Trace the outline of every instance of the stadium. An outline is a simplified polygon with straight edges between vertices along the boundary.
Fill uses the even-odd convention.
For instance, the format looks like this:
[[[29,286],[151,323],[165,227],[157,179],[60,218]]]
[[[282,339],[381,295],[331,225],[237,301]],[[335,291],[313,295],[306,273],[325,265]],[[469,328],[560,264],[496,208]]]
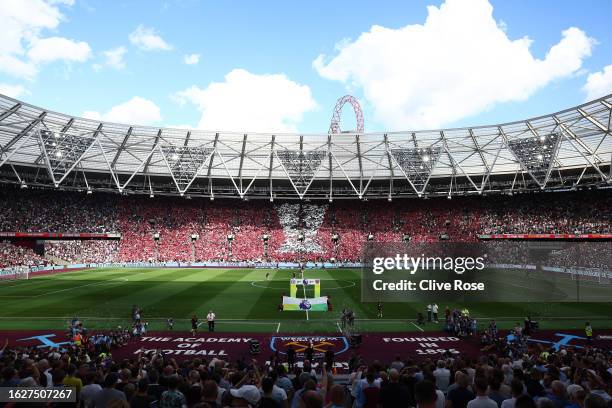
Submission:
[[[28,102],[28,96],[5,96],[0,82],[0,407],[19,406],[18,397],[25,388],[69,391],[69,400],[64,394],[46,399],[52,406],[99,407],[181,407],[370,408],[612,408],[612,94],[542,115],[489,125],[368,133],[360,100],[348,94],[338,98],[321,133],[204,131],[196,128],[152,126],[62,113]],[[173,49],[150,31],[144,36],[162,51]],[[20,400],[41,403],[40,393]],[[199,58],[185,56],[186,65],[196,65]],[[93,66],[96,73],[109,67]]]
[[[90,329],[105,330],[131,326],[131,305],[140,307],[150,331],[163,331],[172,317],[175,330],[189,331],[192,315],[202,319],[211,309],[217,313],[216,331],[349,336],[349,340],[364,333],[441,331],[442,325],[417,324],[415,318],[427,304],[390,302],[379,319],[376,302],[361,303],[360,294],[363,247],[369,244],[501,241],[598,242],[599,256],[591,266],[602,272],[593,291],[602,289],[601,300],[609,300],[611,219],[610,170],[612,143],[608,129],[612,110],[612,96],[542,117],[484,127],[386,134],[363,134],[363,117],[357,100],[349,96],[338,99],[327,135],[208,133],[95,122],[52,112],[4,96],[0,101],[2,196],[3,279],[13,280],[0,285],[4,329],[63,329],[74,316],[86,321]],[[509,329],[528,316],[538,320],[542,329],[581,329],[585,320],[596,321],[599,328],[612,328],[612,317],[600,303],[532,302],[544,294],[527,291],[526,303],[475,303],[469,306],[473,317],[487,322],[494,318],[500,328]],[[279,313],[280,299],[289,291],[291,278],[320,279],[318,291],[332,299],[326,313]],[[348,103],[357,116],[357,131],[340,131],[342,106]],[[339,312],[345,308],[356,315],[352,330],[345,330]],[[313,285],[303,287],[303,297],[313,298]],[[463,307],[452,303],[447,308]]]

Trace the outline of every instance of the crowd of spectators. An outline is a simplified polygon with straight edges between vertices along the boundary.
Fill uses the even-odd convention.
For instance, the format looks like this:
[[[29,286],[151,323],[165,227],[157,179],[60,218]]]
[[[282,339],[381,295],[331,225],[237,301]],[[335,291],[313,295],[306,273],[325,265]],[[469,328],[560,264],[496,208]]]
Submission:
[[[82,263],[112,263],[118,261],[119,241],[109,240],[55,240],[53,241],[45,241],[44,245],[45,255],[56,258],[58,262],[65,262],[69,264]]]
[[[116,204],[119,196],[112,194],[98,194],[94,195],[48,190],[26,190],[3,187],[0,191],[0,231],[7,232],[39,232],[102,233],[117,232],[118,226],[116,211]]]
[[[34,387],[76,387],[80,407],[195,407],[199,408],[228,407],[320,408],[324,407],[381,408],[409,407],[432,408],[612,408],[612,351],[592,347],[578,348],[567,346],[554,347],[541,343],[530,343],[516,340],[520,332],[491,341],[480,357],[474,358],[451,352],[440,354],[439,360],[423,359],[418,361],[406,356],[399,356],[393,361],[366,361],[354,352],[348,363],[348,374],[339,375],[334,365],[334,354],[330,353],[291,365],[275,354],[264,364],[245,356],[238,356],[232,361],[215,358],[178,361],[157,351],[120,361],[113,360],[112,349],[131,340],[128,331],[88,334],[76,317],[70,327],[70,335],[78,340],[60,350],[19,346],[0,349],[0,386]]]
[[[553,251],[547,263],[554,266],[567,267],[589,268],[609,270],[612,263],[612,254],[609,242],[598,242],[596,243],[574,243],[561,250]]]
[[[48,261],[35,253],[32,249],[25,247],[15,245],[9,242],[0,242],[0,268],[3,268],[17,266],[26,266],[31,267],[46,264]]]
[[[532,195],[521,194],[510,198],[502,197],[487,197],[480,213],[480,231],[484,234],[515,233],[544,233],[548,234],[563,233],[577,234],[590,233],[610,233],[612,229],[612,194],[605,192],[566,192]]]
[[[400,242],[407,237],[413,242],[437,242],[445,239],[457,242],[476,242],[479,234],[516,233],[612,233],[612,193],[603,191],[527,194],[511,196],[459,197],[452,200],[443,199],[378,201],[342,201],[331,203],[306,202],[270,203],[263,201],[186,200],[178,197],[125,197],[118,195],[97,193],[91,194],[43,190],[18,190],[4,187],[0,195],[0,232],[93,232],[120,233],[122,238],[116,251],[113,244],[90,243],[50,244],[46,247],[59,258],[80,259],[85,262],[95,262],[102,259],[130,262],[139,261],[169,261],[186,262],[209,261],[326,261],[333,258],[341,262],[359,261],[364,244],[369,240],[376,242]]]

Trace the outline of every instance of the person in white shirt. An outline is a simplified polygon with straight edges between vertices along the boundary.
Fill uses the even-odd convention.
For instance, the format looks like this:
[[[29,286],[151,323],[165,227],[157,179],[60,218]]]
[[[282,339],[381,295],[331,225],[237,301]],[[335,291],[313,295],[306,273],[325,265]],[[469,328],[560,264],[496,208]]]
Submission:
[[[435,302],[432,306],[432,308],[433,318],[436,323],[439,323],[438,316],[438,312],[439,308],[437,304]]]
[[[433,306],[430,302],[427,306],[426,311],[427,309],[427,321],[429,324],[432,320],[432,310]]]
[[[443,392],[446,393],[449,385],[451,372],[445,367],[444,361],[440,360],[437,363],[437,369],[433,371],[433,375],[436,380],[436,387]]]
[[[215,320],[216,315],[215,314],[212,310],[210,310],[207,316],[207,320],[208,324],[209,332],[214,332]]]
[[[508,399],[502,401],[501,408],[515,408],[516,399],[523,394],[524,390],[524,386],[522,382],[515,377],[511,382],[511,388],[512,398]]]
[[[488,397],[487,393],[488,385],[487,379],[483,377],[479,377],[475,379],[474,383],[476,394],[476,398],[468,402],[467,408],[498,408],[497,404],[495,401]]]

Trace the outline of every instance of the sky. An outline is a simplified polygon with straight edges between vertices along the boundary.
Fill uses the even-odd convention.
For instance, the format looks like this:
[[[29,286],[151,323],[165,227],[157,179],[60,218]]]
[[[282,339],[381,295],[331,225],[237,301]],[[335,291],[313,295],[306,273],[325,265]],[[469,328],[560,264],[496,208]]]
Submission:
[[[327,133],[335,101],[347,93],[361,101],[367,132],[400,131],[501,123],[550,113],[612,93],[612,3],[608,0],[571,1],[567,0],[500,0],[322,1],[292,2],[288,1],[112,0],[0,0],[0,93],[61,113],[101,120],[144,125],[226,131]],[[342,110],[341,130],[355,130],[354,115],[349,105]]]

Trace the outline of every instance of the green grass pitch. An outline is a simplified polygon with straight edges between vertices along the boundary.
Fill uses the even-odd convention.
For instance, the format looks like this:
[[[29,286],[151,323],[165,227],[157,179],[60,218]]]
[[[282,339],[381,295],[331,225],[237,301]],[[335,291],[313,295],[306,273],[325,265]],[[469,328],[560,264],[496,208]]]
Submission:
[[[72,317],[80,317],[90,329],[107,329],[129,325],[132,305],[136,304],[143,309],[143,319],[149,322],[149,330],[164,330],[167,317],[175,318],[175,330],[189,330],[191,316],[195,314],[202,320],[211,308],[217,314],[217,331],[284,333],[339,333],[339,311],[346,307],[353,309],[357,315],[356,330],[362,332],[394,332],[442,330],[444,325],[432,323],[418,327],[414,322],[418,310],[424,313],[425,305],[412,303],[385,303],[383,319],[377,318],[376,304],[360,302],[360,270],[307,270],[304,277],[321,279],[321,294],[330,296],[334,309],[330,312],[311,312],[307,317],[305,312],[281,312],[277,310],[283,293],[288,294],[292,270],[163,268],[105,268],[39,276],[32,279],[0,282],[0,330],[64,329]],[[586,320],[593,321],[597,328],[612,328],[612,303],[475,303],[469,305],[472,315],[477,317],[481,328],[492,318],[496,319],[500,328],[509,328],[529,314],[540,322],[540,327],[559,329],[582,328]],[[439,303],[441,316],[445,307],[464,306]],[[270,280],[266,281],[265,274],[270,273]]]

